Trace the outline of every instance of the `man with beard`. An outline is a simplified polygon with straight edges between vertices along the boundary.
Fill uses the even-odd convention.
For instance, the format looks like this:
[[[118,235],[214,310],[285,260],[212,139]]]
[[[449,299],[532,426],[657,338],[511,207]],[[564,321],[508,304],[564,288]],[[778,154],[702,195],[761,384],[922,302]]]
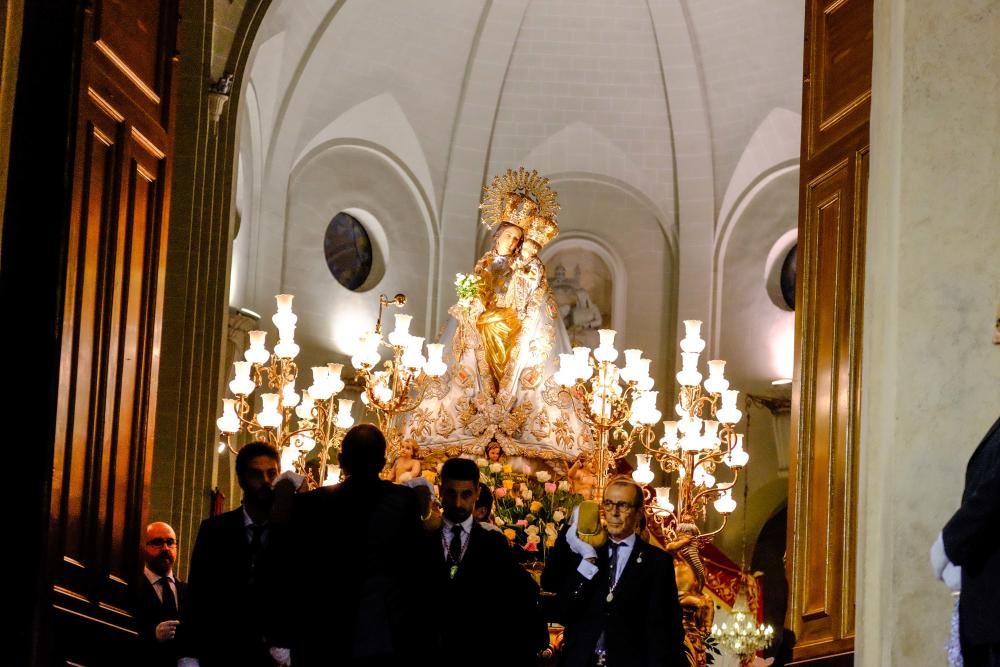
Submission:
[[[274,493],[272,487],[279,474],[280,456],[275,448],[263,442],[252,442],[242,447],[236,456],[236,474],[243,493],[242,507],[205,520],[200,525],[191,560],[187,609],[182,611],[180,631],[186,657],[177,663],[181,667],[214,667],[239,665],[243,667],[272,667],[279,663],[270,656],[270,647],[263,632],[271,597],[264,578]]]
[[[441,529],[426,534],[426,579],[439,622],[435,663],[447,667],[465,665],[471,660],[480,665],[534,665],[538,652],[548,644],[547,628],[540,611],[537,586],[525,570],[518,565],[505,537],[501,533],[484,530],[475,519],[474,512],[480,493],[478,467],[472,460],[454,458],[446,461],[440,471],[443,518]],[[477,611],[485,598],[490,600],[491,614],[503,627],[504,641],[484,643],[481,614]]]
[[[175,533],[171,526],[162,522],[155,522],[148,525],[145,530],[142,551],[144,563],[144,574],[132,588],[134,597],[133,606],[138,632],[134,663],[156,667],[175,666],[180,653],[176,638],[179,621],[179,610],[185,608],[186,598],[186,585],[173,576],[173,568],[177,554],[177,542]]]

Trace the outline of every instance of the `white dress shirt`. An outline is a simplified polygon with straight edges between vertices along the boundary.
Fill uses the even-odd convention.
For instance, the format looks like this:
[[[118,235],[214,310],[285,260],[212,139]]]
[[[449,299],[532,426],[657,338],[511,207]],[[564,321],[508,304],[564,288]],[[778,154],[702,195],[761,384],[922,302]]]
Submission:
[[[462,554],[467,547],[474,521],[474,517],[470,514],[465,520],[458,524],[455,523],[446,518],[443,518],[442,525],[442,533],[443,537],[442,542],[444,556],[447,561],[449,554],[449,549],[453,534],[452,530],[453,526],[457,525],[461,526],[462,530],[461,536]]]
[[[144,566],[144,574],[151,585],[161,603],[163,602],[163,598],[162,585],[160,581],[163,577],[151,570],[148,566]],[[169,585],[173,594],[175,601],[178,601],[176,582],[171,570],[166,576]]]
[[[614,582],[617,583],[626,565],[637,538],[636,534],[633,533],[621,541],[610,540],[619,543]],[[582,558],[577,569],[578,572],[588,580],[592,579],[599,571],[598,565]],[[605,547],[610,561],[611,550],[610,543]]]

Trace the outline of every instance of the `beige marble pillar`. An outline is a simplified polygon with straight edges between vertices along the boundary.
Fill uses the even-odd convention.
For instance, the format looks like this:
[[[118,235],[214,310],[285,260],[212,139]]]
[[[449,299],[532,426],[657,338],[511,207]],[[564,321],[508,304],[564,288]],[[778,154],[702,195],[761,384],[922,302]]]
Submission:
[[[943,585],[931,578],[928,548],[960,500],[966,460],[1000,410],[1000,348],[990,343],[1000,290],[1000,5],[992,0],[877,0],[875,4],[871,162],[865,297],[857,584],[857,661],[859,665],[942,665],[952,599]]]

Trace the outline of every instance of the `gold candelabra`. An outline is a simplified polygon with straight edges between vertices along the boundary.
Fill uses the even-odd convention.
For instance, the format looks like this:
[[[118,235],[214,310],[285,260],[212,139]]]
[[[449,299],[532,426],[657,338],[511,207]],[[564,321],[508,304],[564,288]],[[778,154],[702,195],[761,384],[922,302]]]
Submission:
[[[730,388],[724,376],[725,361],[719,360],[708,361],[709,377],[702,382],[703,376],[698,370],[698,358],[706,343],[700,337],[701,321],[689,320],[685,322],[686,336],[681,342],[683,366],[676,377],[680,386],[676,408],[678,420],[664,422],[664,435],[654,447],[651,437],[641,440],[645,453],[637,455],[638,467],[633,476],[641,483],[648,486],[655,477],[650,468],[650,460],[655,458],[665,473],[677,473],[676,505],[672,500],[670,487],[656,487],[647,504],[647,513],[670,542],[685,534],[703,544],[722,530],[737,505],[731,494],[741,469],[748,463],[749,457],[743,446],[743,435],[736,432],[735,426],[743,417],[737,406],[738,391]],[[700,527],[707,515],[709,502],[724,519],[719,527],[704,533]],[[732,480],[717,483],[715,475],[721,463],[733,470]]]
[[[388,457],[391,462],[397,454],[399,446],[399,416],[416,409],[420,405],[429,386],[439,381],[448,369],[443,359],[443,344],[426,344],[427,356],[423,356],[424,338],[411,335],[408,330],[413,316],[402,314],[395,314],[395,330],[384,340],[382,334],[383,311],[388,306],[403,307],[407,301],[405,295],[397,294],[392,299],[380,294],[378,318],[374,330],[362,334],[359,352],[350,359],[363,386],[361,400],[375,414],[379,426],[385,435],[389,446]],[[380,350],[383,346],[391,351],[391,359],[384,360],[381,371],[377,367],[382,360]]]
[[[657,392],[652,390],[654,383],[649,373],[650,359],[641,359],[642,351],[635,349],[624,350],[626,364],[623,369],[615,365],[618,353],[613,344],[616,331],[602,328],[599,332],[600,345],[592,351],[586,347],[575,347],[572,354],[560,354],[560,367],[553,378],[562,388],[561,393],[568,396],[579,419],[589,427],[595,445],[590,455],[595,467],[598,496],[602,493],[615,463],[630,452],[635,442],[649,437],[652,425],[659,421],[661,414],[655,407]]]
[[[271,320],[279,330],[279,340],[270,353],[265,347],[266,331],[249,331],[250,344],[244,355],[244,361],[234,362],[234,377],[228,386],[235,398],[223,399],[223,415],[216,421],[226,446],[235,453],[232,438],[242,431],[272,444],[282,453],[282,469],[292,469],[312,477],[306,466],[306,456],[319,445],[318,484],[337,482],[340,470],[329,463],[330,455],[338,449],[344,432],[353,425],[352,400],[335,398],[344,387],[341,375],[343,365],[335,363],[312,368],[313,383],[299,395],[295,386],[299,370],[294,360],[300,348],[293,340],[297,317],[292,311],[293,295],[276,295],[277,309]],[[266,387],[272,391],[260,394],[261,410],[255,414],[252,395],[256,389]],[[298,424],[292,425],[293,416]]]

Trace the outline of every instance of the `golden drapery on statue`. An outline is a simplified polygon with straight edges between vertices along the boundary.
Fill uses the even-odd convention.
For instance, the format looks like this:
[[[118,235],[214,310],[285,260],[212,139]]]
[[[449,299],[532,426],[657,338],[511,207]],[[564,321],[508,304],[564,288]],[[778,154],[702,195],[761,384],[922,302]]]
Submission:
[[[489,308],[478,317],[476,327],[480,334],[486,358],[494,383],[494,387],[499,387],[504,372],[522,327],[517,313],[512,307]]]

